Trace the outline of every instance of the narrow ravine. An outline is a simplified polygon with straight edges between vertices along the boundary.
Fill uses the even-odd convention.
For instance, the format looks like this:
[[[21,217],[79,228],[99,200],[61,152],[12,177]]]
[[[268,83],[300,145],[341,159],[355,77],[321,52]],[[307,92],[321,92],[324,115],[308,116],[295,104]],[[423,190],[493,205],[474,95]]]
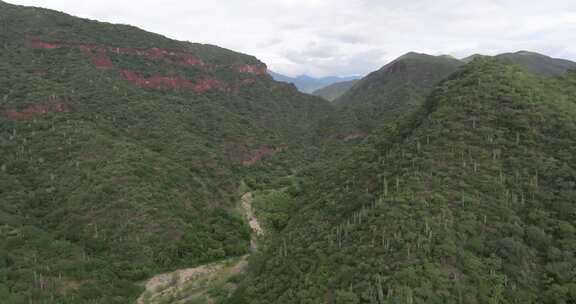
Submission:
[[[145,284],[145,291],[137,300],[137,304],[156,304],[165,303],[184,304],[194,300],[204,299],[208,303],[214,302],[208,294],[209,290],[215,287],[219,287],[231,294],[237,288],[236,284],[227,282],[229,278],[244,272],[248,264],[248,258],[250,254],[244,256],[231,258],[217,262],[202,265],[192,268],[180,269],[173,272],[156,275],[148,280]],[[253,210],[253,195],[251,191],[241,195],[240,208],[251,229],[250,251],[255,252],[258,248],[258,238],[265,234],[260,223]]]

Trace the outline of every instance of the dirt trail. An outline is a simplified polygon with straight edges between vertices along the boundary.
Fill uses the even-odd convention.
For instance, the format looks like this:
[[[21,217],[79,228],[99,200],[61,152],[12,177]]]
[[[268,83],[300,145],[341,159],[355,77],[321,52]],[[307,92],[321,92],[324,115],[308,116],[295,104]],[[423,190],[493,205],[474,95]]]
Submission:
[[[222,261],[203,265],[197,267],[177,270],[173,272],[156,275],[147,281],[145,285],[145,291],[136,302],[140,304],[171,303],[185,303],[188,301],[204,297],[208,303],[213,303],[206,293],[211,287],[222,285],[231,292],[237,287],[233,284],[225,284],[228,279],[245,271],[248,261],[249,254],[241,257],[230,258]],[[257,251],[257,238],[265,234],[258,219],[255,215],[252,205],[253,201],[253,196],[251,192],[246,192],[241,198],[240,208],[244,216],[248,222],[252,230],[251,237],[251,252]]]

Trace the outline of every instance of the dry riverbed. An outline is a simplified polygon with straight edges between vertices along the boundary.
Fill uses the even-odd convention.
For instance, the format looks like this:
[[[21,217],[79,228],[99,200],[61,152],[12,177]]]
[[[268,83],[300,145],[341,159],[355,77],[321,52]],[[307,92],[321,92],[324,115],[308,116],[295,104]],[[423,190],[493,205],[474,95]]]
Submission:
[[[222,291],[230,294],[237,288],[236,284],[228,282],[230,278],[244,272],[248,263],[247,260],[249,255],[232,258],[217,262],[203,265],[197,267],[177,270],[173,272],[156,275],[150,279],[145,284],[145,291],[136,302],[139,304],[169,304],[206,303],[213,303],[214,301],[208,293],[210,289],[218,288]],[[260,223],[254,213],[252,205],[253,199],[252,192],[242,194],[240,207],[243,214],[252,229],[251,240],[251,251],[257,250],[257,238],[263,235],[264,231],[261,227]]]

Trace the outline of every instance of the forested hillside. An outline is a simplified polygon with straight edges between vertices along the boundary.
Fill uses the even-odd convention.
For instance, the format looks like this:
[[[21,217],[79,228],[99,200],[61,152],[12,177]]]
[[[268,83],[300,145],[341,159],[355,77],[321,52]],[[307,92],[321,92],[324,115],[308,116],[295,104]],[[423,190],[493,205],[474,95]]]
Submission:
[[[576,62],[568,60],[556,58],[552,58],[538,53],[525,51],[518,51],[520,52],[500,54],[496,57],[508,60],[525,68],[527,71],[543,75],[557,76],[565,74],[568,70],[576,68]]]
[[[339,115],[345,117],[338,120],[346,121],[350,127],[361,133],[369,133],[384,121],[394,120],[409,114],[421,106],[434,85],[455,71],[463,62],[448,56],[433,56],[416,53],[409,53],[402,56],[360,80],[351,88],[333,102],[340,107]]]
[[[314,95],[318,96],[330,101],[334,101],[335,100],[346,93],[350,89],[359,81],[357,80],[350,80],[348,81],[338,82],[317,90],[313,92],[313,96]]]
[[[576,79],[573,73],[561,79],[540,78],[529,74],[503,60],[480,58],[467,65],[435,88],[423,107],[409,119],[396,124],[384,124],[379,133],[369,137],[335,166],[318,165],[306,171],[307,180],[300,194],[292,198],[293,209],[298,210],[264,253],[254,261],[251,275],[230,303],[571,303],[576,301],[576,250],[575,205],[576,161]]]
[[[253,57],[212,46],[179,42],[129,26],[109,24],[80,19],[49,10],[15,6],[0,1],[0,151],[0,297],[10,303],[129,303],[142,292],[134,283],[158,272],[244,254],[249,249],[249,229],[235,209],[238,201],[238,186],[245,172],[276,153],[287,159],[312,142],[308,130],[318,116],[330,110],[326,101],[299,93],[288,85],[274,82],[266,72],[266,66]]]
[[[569,62],[526,52],[490,57],[478,56],[462,61],[450,57],[408,53],[355,83],[334,102],[298,92],[293,85],[274,81],[257,58],[214,46],[177,41],[133,27],[81,19],[50,10],[12,5],[0,1],[0,303],[121,304],[158,299],[158,303],[177,303],[163,289],[143,291],[147,280],[158,274],[179,269],[225,269],[226,275],[206,274],[216,282],[194,282],[194,273],[183,271],[191,282],[177,292],[181,304],[210,299],[216,304],[303,303],[348,304],[479,303],[576,303],[576,73]]]

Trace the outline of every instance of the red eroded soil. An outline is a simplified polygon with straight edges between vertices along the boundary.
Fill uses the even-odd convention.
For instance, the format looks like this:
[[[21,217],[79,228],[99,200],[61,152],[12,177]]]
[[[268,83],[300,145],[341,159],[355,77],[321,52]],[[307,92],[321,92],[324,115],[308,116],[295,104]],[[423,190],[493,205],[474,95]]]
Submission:
[[[106,53],[102,52],[97,52],[99,53],[91,54],[92,62],[94,66],[100,69],[109,69],[113,68],[113,64],[109,57],[108,57]]]
[[[184,54],[180,57],[182,57],[182,63],[186,64],[184,65],[194,66],[198,66],[202,67],[207,66],[203,61],[197,58],[192,55],[188,54]]]
[[[204,92],[213,89],[223,88],[223,84],[215,78],[207,77],[196,82],[192,82],[177,75],[154,75],[150,77],[142,77],[133,71],[127,70],[122,70],[121,75],[123,78],[141,87],[152,88],[167,88],[178,89],[182,88],[187,89],[191,89],[197,92]]]
[[[209,77],[207,77],[197,82],[194,86],[194,91],[198,92],[202,92],[221,87],[221,83],[217,79]]]
[[[133,71],[129,70],[121,70],[121,76],[125,79],[133,83],[138,86],[142,87],[151,88],[172,88],[174,89],[187,87],[191,87],[192,84],[187,80],[179,76],[175,75],[154,75],[148,78],[139,76],[138,74]]]
[[[288,148],[288,145],[284,144],[277,147],[276,148],[267,146],[263,146],[258,149],[252,151],[245,155],[243,159],[242,164],[245,166],[250,166],[255,164],[259,162],[263,157],[268,156],[272,156],[285,150]]]
[[[144,49],[138,48],[115,47],[93,44],[86,44],[70,43],[58,41],[46,41],[36,38],[28,38],[29,43],[32,48],[43,49],[74,48],[82,50],[83,53],[90,57],[93,64],[96,68],[103,69],[112,69],[114,66],[109,56],[110,53],[123,54],[135,56],[142,56],[154,60],[158,60],[162,59],[166,62],[177,65],[191,66],[198,67],[206,71],[210,71],[215,67],[208,64],[189,52],[157,48]],[[227,84],[213,77],[207,76],[195,82],[177,75],[163,75],[159,74],[148,77],[141,76],[135,71],[125,69],[120,71],[120,76],[140,87],[159,89],[189,89],[198,92],[203,92],[214,89],[218,89],[228,92],[236,92],[242,85],[253,84],[256,80],[254,79],[245,79],[235,83]],[[258,65],[242,64],[240,65],[223,66],[242,74],[263,75],[267,73],[266,65]]]
[[[241,73],[245,73],[257,75],[263,75],[267,74],[267,70],[265,66],[254,65],[250,65],[246,64],[247,65],[243,65],[237,66],[236,70]]]
[[[43,49],[72,48],[82,49],[85,53],[90,54],[94,51],[100,54],[104,54],[107,52],[112,52],[118,54],[123,54],[147,57],[151,59],[157,59],[166,58],[176,63],[193,66],[208,66],[203,61],[192,54],[187,52],[156,48],[147,49],[137,48],[115,47],[92,44],[78,44],[56,41],[52,42],[46,41],[36,38],[28,38],[29,43],[32,48]]]
[[[70,112],[70,107],[67,103],[55,102],[44,102],[30,105],[23,109],[19,111],[15,110],[9,110],[5,111],[6,117],[12,120],[28,120],[36,118],[49,113],[65,113]]]
[[[35,39],[30,39],[29,41],[31,46],[34,48],[43,49],[56,49],[61,47],[62,46],[58,43],[52,42],[48,42]]]

